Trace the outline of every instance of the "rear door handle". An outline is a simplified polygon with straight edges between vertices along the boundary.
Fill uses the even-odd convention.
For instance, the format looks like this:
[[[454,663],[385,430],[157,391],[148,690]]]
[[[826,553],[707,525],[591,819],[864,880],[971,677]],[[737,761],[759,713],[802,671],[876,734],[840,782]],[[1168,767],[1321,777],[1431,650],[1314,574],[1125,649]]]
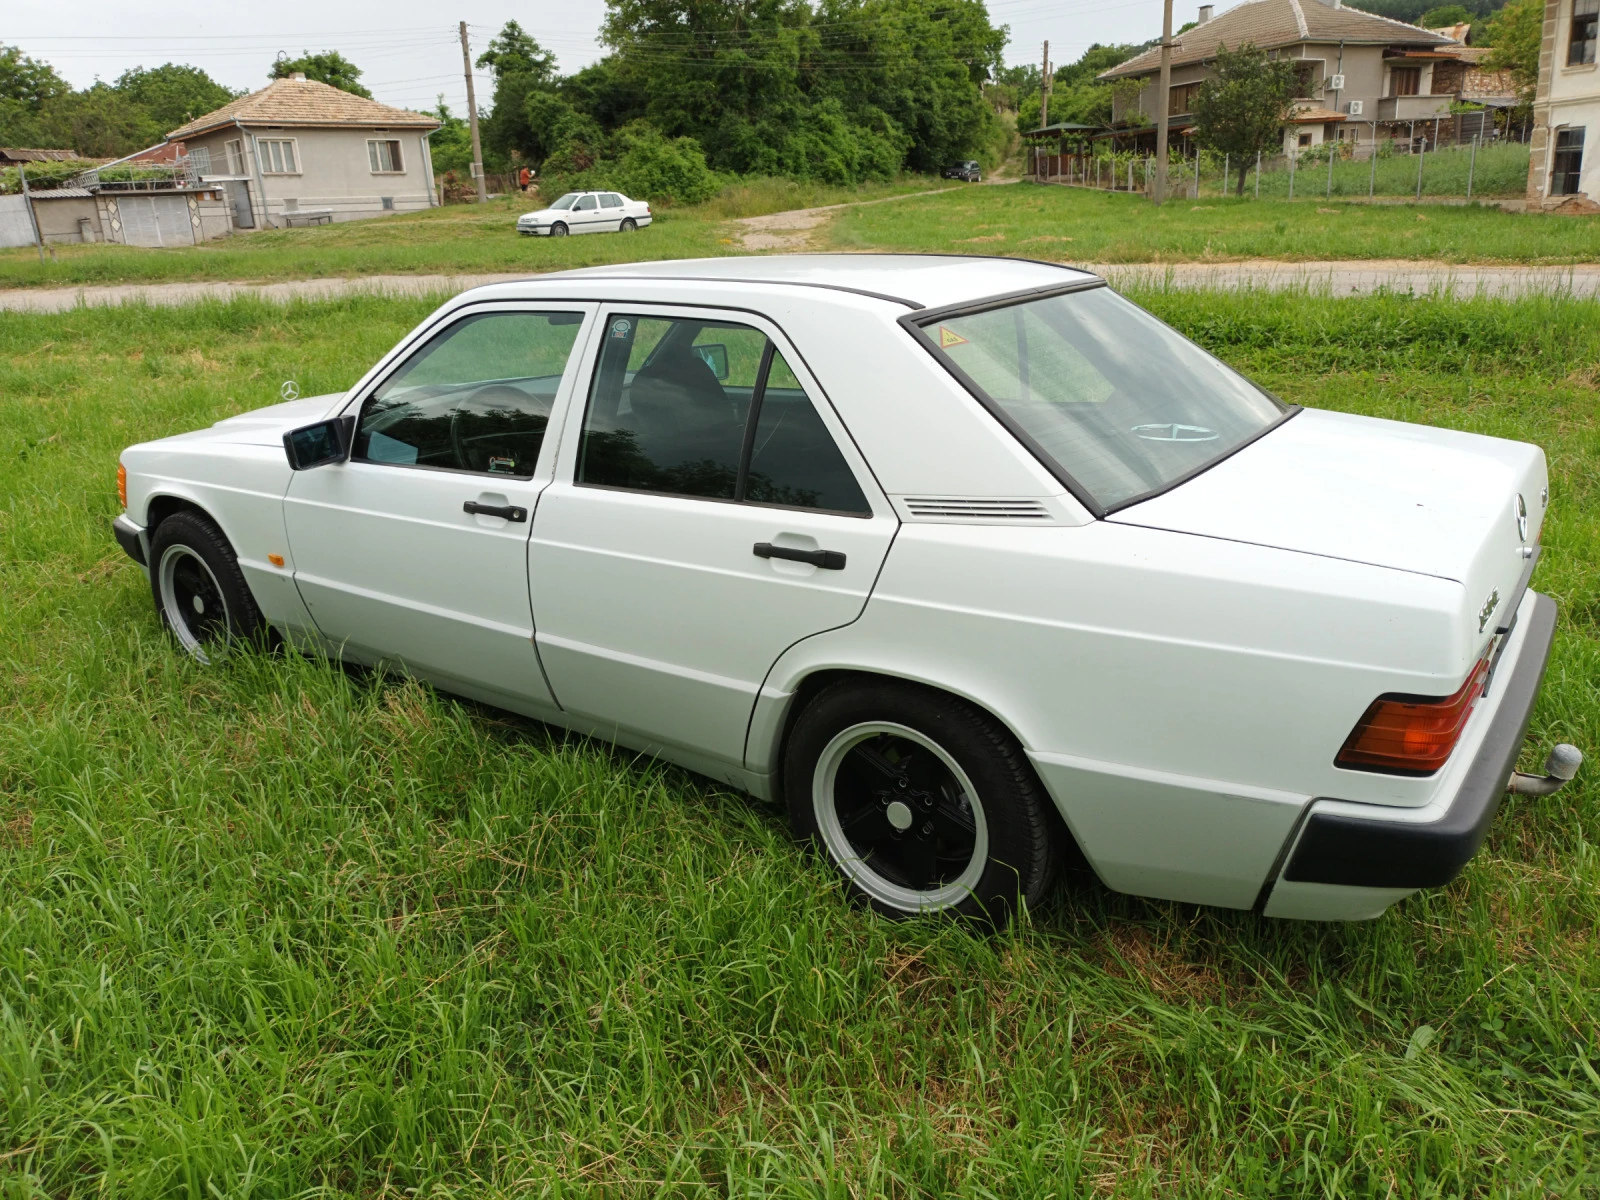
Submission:
[[[467,500],[463,505],[463,511],[468,514],[493,516],[502,518],[512,522],[525,522],[528,514],[526,509],[520,506],[504,505],[489,505]]]
[[[756,556],[767,559],[774,558],[806,563],[825,570],[844,570],[846,563],[846,555],[841,552],[826,550],[811,550],[797,549],[764,542],[754,544],[753,552]]]

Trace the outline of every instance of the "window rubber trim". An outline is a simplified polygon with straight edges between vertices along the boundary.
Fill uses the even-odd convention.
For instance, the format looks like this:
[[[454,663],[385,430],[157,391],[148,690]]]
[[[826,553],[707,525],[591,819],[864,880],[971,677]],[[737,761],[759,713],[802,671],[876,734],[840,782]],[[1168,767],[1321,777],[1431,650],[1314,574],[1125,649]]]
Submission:
[[[1279,417],[1225,453],[1160,486],[1109,505],[1102,504],[967,373],[942,352],[926,327],[942,319],[966,316],[1013,306],[1027,301],[1083,292],[1110,286],[1104,279],[1094,277],[1065,284],[1039,287],[1005,293],[978,300],[907,313],[896,320],[992,416],[1047,469],[1056,480],[1097,519],[1103,520],[1112,514],[1170,491],[1219,465],[1268,434],[1303,410],[1303,406],[1287,404],[1252,380],[1247,381],[1277,404],[1286,405]]]

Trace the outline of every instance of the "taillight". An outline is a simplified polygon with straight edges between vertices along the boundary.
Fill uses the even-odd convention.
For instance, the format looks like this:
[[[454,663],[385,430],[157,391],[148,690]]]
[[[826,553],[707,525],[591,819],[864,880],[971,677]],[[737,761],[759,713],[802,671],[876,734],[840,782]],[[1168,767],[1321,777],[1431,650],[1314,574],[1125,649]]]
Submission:
[[[117,468],[116,477],[118,498],[125,509],[127,505],[127,474],[125,466],[119,461]]]
[[[1490,662],[1487,657],[1479,661],[1463,686],[1454,695],[1441,699],[1389,695],[1378,698],[1360,719],[1336,758],[1335,765],[1342,768],[1410,775],[1430,775],[1444,765],[1453,750],[1477,700],[1482,696]]]

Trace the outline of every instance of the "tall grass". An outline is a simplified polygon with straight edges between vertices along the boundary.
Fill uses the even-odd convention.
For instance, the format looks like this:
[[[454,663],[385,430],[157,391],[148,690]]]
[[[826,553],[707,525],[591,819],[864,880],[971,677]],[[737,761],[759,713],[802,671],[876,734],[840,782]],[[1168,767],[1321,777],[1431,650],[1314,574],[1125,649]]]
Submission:
[[[1588,1195],[1600,1188],[1600,862],[1593,839],[1600,794],[1589,773],[1552,801],[1508,800],[1483,851],[1461,880],[1364,925],[1304,925],[1118,896],[1083,875],[999,940],[936,924],[890,925],[849,906],[824,871],[795,851],[778,812],[696,779],[408,684],[291,656],[240,656],[213,670],[182,660],[159,630],[144,579],[109,540],[119,448],[273,400],[284,376],[319,389],[343,386],[427,310],[426,302],[359,299],[281,307],[258,303],[0,316],[0,908],[0,1196],[602,1195],[1419,1197]],[[1600,746],[1600,305],[1572,302],[1149,293],[1140,299],[1290,400],[1539,440],[1552,454],[1554,501],[1537,585],[1563,602],[1561,633],[1533,736]]]
[[[1324,197],[1415,197],[1420,174],[1422,197],[1465,198],[1470,173],[1473,197],[1521,197],[1526,193],[1529,164],[1529,147],[1516,143],[1496,143],[1477,148],[1453,147],[1413,154],[1380,155],[1374,160],[1358,161],[1334,157],[1330,181],[1328,157],[1312,158],[1298,163],[1294,172],[1294,194],[1297,199]],[[1288,198],[1291,174],[1285,167],[1261,172],[1259,194],[1265,198]],[[1219,164],[1208,164],[1202,175],[1201,195],[1234,194],[1238,176],[1223,181]],[[1244,196],[1255,196],[1256,175],[1253,165],[1247,174]]]

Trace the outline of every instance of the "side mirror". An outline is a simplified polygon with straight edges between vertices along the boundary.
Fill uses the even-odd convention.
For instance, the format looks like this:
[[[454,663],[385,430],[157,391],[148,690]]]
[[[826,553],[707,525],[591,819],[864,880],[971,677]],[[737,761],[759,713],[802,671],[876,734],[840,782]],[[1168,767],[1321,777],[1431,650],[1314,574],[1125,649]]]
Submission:
[[[353,417],[340,417],[305,426],[285,434],[283,441],[288,462],[292,470],[305,470],[345,460],[349,451],[355,422]]]
[[[710,366],[719,381],[726,381],[730,374],[728,353],[725,344],[699,344],[691,347],[692,351]]]

